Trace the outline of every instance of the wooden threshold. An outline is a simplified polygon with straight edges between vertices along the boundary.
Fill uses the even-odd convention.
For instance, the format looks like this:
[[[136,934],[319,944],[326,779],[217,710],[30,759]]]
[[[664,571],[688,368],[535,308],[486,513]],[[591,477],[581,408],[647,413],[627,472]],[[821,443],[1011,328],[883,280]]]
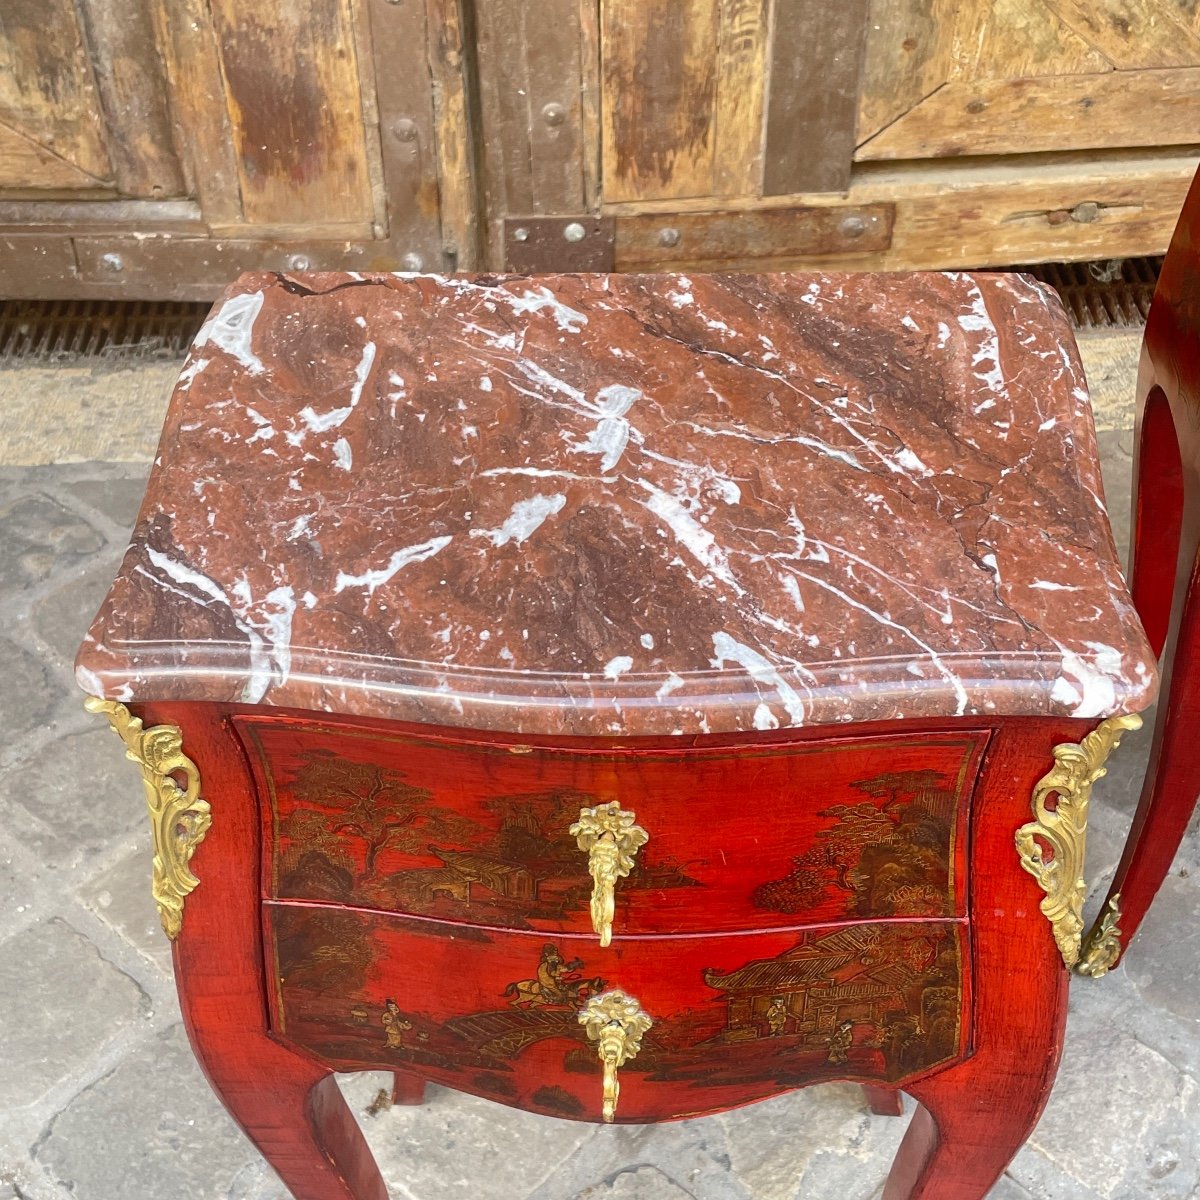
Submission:
[[[618,270],[770,270],[809,267],[867,270],[942,269],[1154,255],[1164,253],[1200,156],[1200,146],[1121,155],[1043,155],[942,164],[910,163],[856,165],[847,194],[724,199],[716,209],[712,200],[605,206],[605,214],[616,217],[615,263]],[[740,230],[729,214],[789,210],[801,220],[806,209],[858,209],[875,204],[891,204],[895,211],[889,245],[866,252],[844,252],[844,242],[830,244],[830,253],[765,254],[754,221]],[[691,230],[708,222],[721,228],[720,253],[714,253],[714,237],[698,235],[691,240],[702,252],[692,255],[672,218],[686,219]]]

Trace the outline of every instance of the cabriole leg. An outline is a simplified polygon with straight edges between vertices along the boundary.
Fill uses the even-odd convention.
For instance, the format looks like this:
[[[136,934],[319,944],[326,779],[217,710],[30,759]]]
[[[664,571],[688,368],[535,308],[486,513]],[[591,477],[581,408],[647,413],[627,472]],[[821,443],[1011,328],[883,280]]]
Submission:
[[[192,1045],[217,1096],[293,1195],[294,1200],[387,1200],[388,1192],[370,1150],[331,1073],[263,1038],[252,1060],[212,1046],[193,1029]]]

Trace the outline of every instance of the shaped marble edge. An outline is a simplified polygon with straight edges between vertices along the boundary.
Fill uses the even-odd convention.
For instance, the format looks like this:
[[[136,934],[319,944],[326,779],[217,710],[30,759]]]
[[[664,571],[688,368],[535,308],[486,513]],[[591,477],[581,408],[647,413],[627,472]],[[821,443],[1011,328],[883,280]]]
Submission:
[[[1024,276],[936,274],[891,275],[453,277],[319,273],[245,275],[229,288],[197,336],[172,398],[150,486],[123,567],[76,660],[80,686],[107,699],[254,703],[531,734],[698,734],[907,718],[988,715],[1104,716],[1143,709],[1155,695],[1157,671],[1122,580],[1104,509],[1090,405],[1070,330],[1055,293]]]

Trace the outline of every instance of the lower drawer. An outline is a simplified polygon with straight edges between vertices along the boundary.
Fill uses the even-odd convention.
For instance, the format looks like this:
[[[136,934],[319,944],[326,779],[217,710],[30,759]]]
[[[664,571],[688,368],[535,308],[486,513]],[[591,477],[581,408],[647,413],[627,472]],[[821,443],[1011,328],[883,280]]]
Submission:
[[[586,1120],[601,1120],[601,1064],[578,1015],[591,996],[618,988],[634,997],[653,1021],[635,1057],[621,1066],[618,1122],[652,1122],[718,1111],[814,1082],[836,1080],[901,1084],[964,1055],[970,1030],[968,927],[957,922],[879,922],[744,934],[626,938],[603,950],[593,937],[496,930],[324,905],[267,902],[264,914],[274,1033],[339,1069],[405,1069],[435,1082],[543,1114]]]

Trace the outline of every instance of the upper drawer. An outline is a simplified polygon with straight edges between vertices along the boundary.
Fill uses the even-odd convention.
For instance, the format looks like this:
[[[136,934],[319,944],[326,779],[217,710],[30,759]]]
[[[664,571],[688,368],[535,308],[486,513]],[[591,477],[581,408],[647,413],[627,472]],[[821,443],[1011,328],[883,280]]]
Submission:
[[[616,884],[614,934],[704,932],[793,926],[806,922],[878,917],[953,916],[965,914],[966,808],[988,734],[984,731],[828,740],[774,747],[592,750],[487,744],[394,734],[347,724],[253,716],[237,718],[264,802],[264,894],[274,898],[330,900],[372,908],[510,928],[587,933],[591,928],[589,859],[570,830],[583,809],[615,801],[634,814],[649,838],[636,852],[631,873]]]

